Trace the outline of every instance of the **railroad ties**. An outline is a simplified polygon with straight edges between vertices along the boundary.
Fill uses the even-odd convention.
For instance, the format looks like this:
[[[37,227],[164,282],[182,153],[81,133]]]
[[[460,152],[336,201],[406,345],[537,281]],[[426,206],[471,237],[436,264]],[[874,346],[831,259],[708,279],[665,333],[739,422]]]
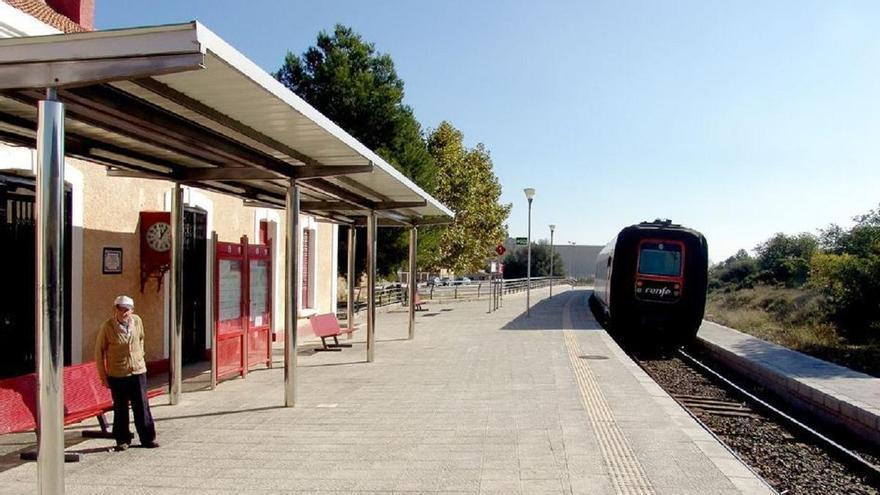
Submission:
[[[759,416],[743,403],[720,400],[716,398],[692,395],[677,395],[673,394],[672,397],[685,407],[689,409],[699,410],[717,416],[746,417],[758,418]]]

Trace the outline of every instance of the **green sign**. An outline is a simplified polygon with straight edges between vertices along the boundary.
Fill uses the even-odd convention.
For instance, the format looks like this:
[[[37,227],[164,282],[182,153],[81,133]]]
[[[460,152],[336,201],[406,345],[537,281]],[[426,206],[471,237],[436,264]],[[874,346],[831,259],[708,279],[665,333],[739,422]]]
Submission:
[[[517,237],[516,240],[516,245],[520,246],[524,246],[528,244],[528,240],[527,237]]]

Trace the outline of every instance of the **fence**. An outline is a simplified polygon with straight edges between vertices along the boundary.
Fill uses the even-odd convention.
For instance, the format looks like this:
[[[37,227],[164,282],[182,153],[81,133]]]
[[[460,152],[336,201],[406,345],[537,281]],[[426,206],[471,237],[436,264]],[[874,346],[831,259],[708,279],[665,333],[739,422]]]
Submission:
[[[492,308],[496,309],[501,303],[503,295],[516,293],[525,291],[528,285],[528,278],[519,279],[496,279],[477,281],[466,284],[447,286],[421,286],[418,290],[422,300],[441,302],[492,299]],[[406,306],[408,293],[406,284],[395,284],[383,287],[376,287],[376,306],[381,307],[396,304]],[[355,298],[355,312],[359,311],[366,306],[366,287],[357,287]],[[549,287],[551,277],[531,277],[531,289]],[[561,277],[552,277],[554,285],[573,285],[574,280]],[[344,315],[347,309],[347,301],[339,301],[337,305],[337,314]]]

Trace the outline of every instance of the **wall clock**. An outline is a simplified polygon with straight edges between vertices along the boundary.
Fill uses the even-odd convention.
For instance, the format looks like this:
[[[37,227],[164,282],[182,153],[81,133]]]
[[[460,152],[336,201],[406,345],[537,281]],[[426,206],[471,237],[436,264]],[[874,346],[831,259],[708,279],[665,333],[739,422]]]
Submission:
[[[157,290],[161,289],[163,276],[170,268],[170,254],[172,243],[172,235],[169,212],[140,212],[140,254],[141,276],[141,292],[143,292],[146,285],[150,278],[157,278]]]

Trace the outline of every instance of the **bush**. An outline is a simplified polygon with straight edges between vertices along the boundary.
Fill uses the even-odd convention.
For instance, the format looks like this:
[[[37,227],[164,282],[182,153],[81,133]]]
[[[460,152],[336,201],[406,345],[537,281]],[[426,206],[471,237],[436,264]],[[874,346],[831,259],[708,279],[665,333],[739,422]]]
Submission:
[[[783,285],[787,287],[799,287],[807,283],[810,273],[810,259],[818,251],[819,241],[814,235],[805,232],[791,237],[782,233],[778,233],[771,238],[755,248],[757,255],[757,263],[761,271],[759,279],[766,283]]]
[[[842,254],[819,254],[813,257],[811,265],[812,284],[828,296],[831,319],[852,337],[863,339],[876,336],[880,330],[880,255],[859,256],[846,253]],[[877,249],[880,251],[880,242]]]
[[[733,256],[722,262],[711,267],[709,275],[709,291],[724,290],[731,290],[753,286],[758,272],[758,266],[757,261],[744,250],[741,249]]]

